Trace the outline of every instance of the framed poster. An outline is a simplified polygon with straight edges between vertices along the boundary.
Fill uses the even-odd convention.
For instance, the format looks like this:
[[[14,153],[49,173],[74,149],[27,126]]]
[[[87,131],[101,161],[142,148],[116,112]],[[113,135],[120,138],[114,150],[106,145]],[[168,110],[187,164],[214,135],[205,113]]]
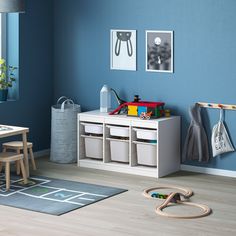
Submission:
[[[135,71],[136,69],[136,30],[111,30],[110,35],[110,68],[116,70],[131,70]]]
[[[146,31],[146,71],[155,72],[166,72],[173,73],[173,31]]]

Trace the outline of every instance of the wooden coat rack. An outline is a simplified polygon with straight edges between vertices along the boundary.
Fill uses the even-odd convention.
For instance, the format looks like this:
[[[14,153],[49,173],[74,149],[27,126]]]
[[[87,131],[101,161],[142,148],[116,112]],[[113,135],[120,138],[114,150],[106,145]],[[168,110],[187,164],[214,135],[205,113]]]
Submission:
[[[201,107],[209,108],[222,109],[232,110],[236,110],[236,105],[226,104],[209,103],[202,102],[197,102],[197,104]]]

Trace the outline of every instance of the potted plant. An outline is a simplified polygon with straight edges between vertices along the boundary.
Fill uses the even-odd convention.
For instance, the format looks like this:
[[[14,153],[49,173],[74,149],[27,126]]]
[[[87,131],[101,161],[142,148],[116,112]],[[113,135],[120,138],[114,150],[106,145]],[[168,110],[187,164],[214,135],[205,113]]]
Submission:
[[[5,59],[0,59],[0,101],[5,101],[7,100],[8,92],[8,88],[11,87],[12,87],[13,83],[16,80],[15,77],[14,71],[18,68],[10,65],[7,65]]]

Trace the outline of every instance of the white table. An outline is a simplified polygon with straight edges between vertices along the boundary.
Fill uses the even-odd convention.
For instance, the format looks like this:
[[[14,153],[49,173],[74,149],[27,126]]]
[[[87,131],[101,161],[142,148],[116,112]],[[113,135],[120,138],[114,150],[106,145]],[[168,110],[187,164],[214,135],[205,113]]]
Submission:
[[[27,133],[29,132],[29,128],[13,126],[3,125],[0,124],[0,138],[3,138],[11,136],[22,135],[23,147],[24,161],[27,177],[29,177],[29,165],[28,158],[27,141]]]

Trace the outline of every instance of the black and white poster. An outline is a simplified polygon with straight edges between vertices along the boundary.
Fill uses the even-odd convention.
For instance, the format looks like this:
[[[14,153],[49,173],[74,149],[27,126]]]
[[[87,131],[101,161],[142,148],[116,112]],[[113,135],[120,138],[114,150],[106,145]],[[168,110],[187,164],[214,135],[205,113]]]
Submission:
[[[173,31],[146,31],[146,71],[155,72],[166,72],[173,73]]]
[[[136,30],[111,30],[111,59],[110,64],[111,62],[111,69],[124,70],[136,70]]]

